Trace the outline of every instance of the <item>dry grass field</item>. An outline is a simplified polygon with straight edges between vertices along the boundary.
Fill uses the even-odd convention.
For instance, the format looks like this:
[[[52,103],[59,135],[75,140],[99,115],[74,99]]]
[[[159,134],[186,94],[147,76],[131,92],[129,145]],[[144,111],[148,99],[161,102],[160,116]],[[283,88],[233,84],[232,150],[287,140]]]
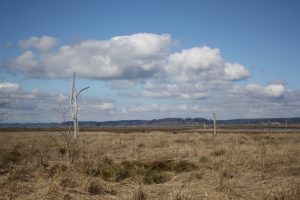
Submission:
[[[168,200],[229,199],[300,199],[300,133],[237,133],[219,133],[214,140],[211,133],[200,133],[196,130],[182,131],[178,133],[155,131],[120,133],[100,132],[82,132],[76,142],[71,142],[68,152],[60,132],[0,132],[0,199],[61,199],[65,200],[76,199],[118,199],[143,200],[147,199]],[[68,153],[70,158],[68,163]]]

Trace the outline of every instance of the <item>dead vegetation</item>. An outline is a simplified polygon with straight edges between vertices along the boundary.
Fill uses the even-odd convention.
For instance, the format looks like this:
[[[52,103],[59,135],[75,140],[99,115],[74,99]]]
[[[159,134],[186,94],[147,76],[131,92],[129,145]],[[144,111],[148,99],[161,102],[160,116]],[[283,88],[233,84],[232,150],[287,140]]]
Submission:
[[[61,133],[57,132],[0,132],[0,199],[125,199],[135,199],[139,200],[152,199],[168,199],[172,200],[205,199],[300,199],[300,133],[233,133],[220,133],[213,139],[212,134],[195,132],[191,131],[187,133],[183,131],[177,134],[154,131],[148,131],[144,133],[134,133],[82,132],[69,152],[72,156],[72,162],[68,162],[64,141],[60,140]]]

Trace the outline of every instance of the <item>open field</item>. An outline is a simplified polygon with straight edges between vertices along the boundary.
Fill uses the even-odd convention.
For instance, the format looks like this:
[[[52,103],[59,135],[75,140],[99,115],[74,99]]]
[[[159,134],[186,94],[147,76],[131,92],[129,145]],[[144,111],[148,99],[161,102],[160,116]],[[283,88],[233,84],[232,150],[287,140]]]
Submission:
[[[138,130],[113,133],[109,132],[82,132],[77,141],[70,144],[67,152],[62,135],[63,131],[5,132],[0,132],[0,199],[135,199],[139,200],[148,199],[187,200],[210,199],[300,199],[300,132],[295,131],[286,133],[267,131],[259,133],[259,131],[246,133],[237,129],[233,131],[228,130],[219,133],[214,139],[211,133],[190,129],[183,129],[179,131],[163,131],[147,129],[146,131]]]

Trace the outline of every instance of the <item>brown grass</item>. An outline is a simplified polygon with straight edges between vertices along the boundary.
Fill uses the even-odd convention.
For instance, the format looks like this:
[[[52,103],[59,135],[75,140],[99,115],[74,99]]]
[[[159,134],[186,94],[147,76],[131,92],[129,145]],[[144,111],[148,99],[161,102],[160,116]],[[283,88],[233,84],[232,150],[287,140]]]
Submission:
[[[183,130],[176,134],[151,130],[131,133],[123,133],[93,132],[82,132],[72,150],[72,164],[67,162],[64,144],[59,132],[0,132],[0,199],[141,199],[168,199],[172,200],[225,199],[300,199],[300,133],[226,133],[219,133],[213,142],[212,134],[200,133],[196,130],[187,132]]]

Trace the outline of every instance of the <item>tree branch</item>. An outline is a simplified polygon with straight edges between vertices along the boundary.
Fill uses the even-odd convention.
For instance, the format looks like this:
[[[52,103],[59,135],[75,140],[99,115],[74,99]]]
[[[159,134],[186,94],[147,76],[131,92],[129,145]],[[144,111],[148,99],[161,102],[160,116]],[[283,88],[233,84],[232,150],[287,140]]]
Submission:
[[[78,97],[82,91],[89,89],[90,87],[89,86],[87,87],[82,89],[77,93],[76,97]]]

